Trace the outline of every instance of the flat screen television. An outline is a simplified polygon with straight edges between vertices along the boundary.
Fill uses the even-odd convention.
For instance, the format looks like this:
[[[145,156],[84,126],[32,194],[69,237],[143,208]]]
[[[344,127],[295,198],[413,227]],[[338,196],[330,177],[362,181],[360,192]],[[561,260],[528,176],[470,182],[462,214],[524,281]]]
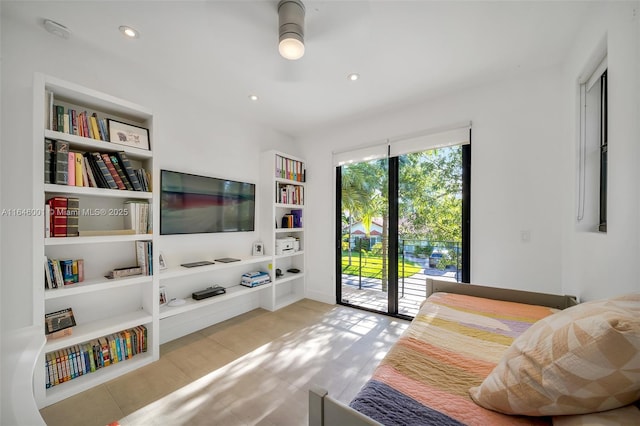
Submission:
[[[255,230],[255,184],[165,170],[161,170],[160,213],[160,235],[229,232],[243,232]]]

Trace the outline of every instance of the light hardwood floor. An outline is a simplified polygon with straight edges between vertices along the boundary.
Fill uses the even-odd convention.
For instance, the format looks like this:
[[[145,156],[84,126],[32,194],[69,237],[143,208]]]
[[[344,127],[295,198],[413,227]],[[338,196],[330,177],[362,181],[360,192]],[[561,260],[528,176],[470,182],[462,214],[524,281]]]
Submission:
[[[333,397],[348,403],[371,375],[374,368],[407,326],[409,322],[350,308],[325,304],[305,299],[275,312],[258,309],[162,345],[159,361],[41,410],[45,422],[50,426],[96,425],[103,426],[116,421],[121,425],[307,425],[308,388],[314,384],[325,387]]]

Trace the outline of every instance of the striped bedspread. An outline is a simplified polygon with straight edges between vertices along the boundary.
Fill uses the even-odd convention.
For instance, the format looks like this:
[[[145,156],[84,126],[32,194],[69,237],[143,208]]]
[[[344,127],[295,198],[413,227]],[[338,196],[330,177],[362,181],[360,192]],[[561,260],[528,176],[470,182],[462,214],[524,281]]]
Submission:
[[[475,404],[468,395],[469,388],[480,384],[491,371],[514,339],[536,321],[557,311],[551,308],[445,293],[435,293],[426,300],[412,323],[377,367],[372,378],[351,402],[350,406],[385,425],[488,425],[551,424],[550,419],[509,416],[487,410]]]

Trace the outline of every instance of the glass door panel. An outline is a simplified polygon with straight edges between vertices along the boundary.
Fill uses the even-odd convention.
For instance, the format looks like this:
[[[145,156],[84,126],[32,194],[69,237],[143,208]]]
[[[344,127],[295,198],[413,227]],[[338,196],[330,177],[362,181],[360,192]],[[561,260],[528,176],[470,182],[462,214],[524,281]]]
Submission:
[[[398,156],[398,283],[397,288],[398,314],[414,317],[426,294],[426,278],[430,276],[440,279],[461,281],[462,257],[462,146],[452,146]]]
[[[340,288],[338,292],[341,303],[352,305],[374,311],[388,313],[388,293],[389,289],[388,272],[388,159],[383,159],[345,165],[339,168],[339,179],[341,183],[340,209],[341,223],[339,259],[341,276]]]

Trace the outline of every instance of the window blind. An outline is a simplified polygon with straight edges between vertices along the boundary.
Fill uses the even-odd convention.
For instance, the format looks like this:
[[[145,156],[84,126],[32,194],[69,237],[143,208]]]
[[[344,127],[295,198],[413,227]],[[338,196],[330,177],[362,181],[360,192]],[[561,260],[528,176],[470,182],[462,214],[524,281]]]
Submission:
[[[470,136],[471,122],[434,129],[398,137],[349,151],[333,153],[333,162],[334,166],[341,166],[347,164],[369,161],[382,158],[399,156],[405,154],[450,146],[470,144]]]

